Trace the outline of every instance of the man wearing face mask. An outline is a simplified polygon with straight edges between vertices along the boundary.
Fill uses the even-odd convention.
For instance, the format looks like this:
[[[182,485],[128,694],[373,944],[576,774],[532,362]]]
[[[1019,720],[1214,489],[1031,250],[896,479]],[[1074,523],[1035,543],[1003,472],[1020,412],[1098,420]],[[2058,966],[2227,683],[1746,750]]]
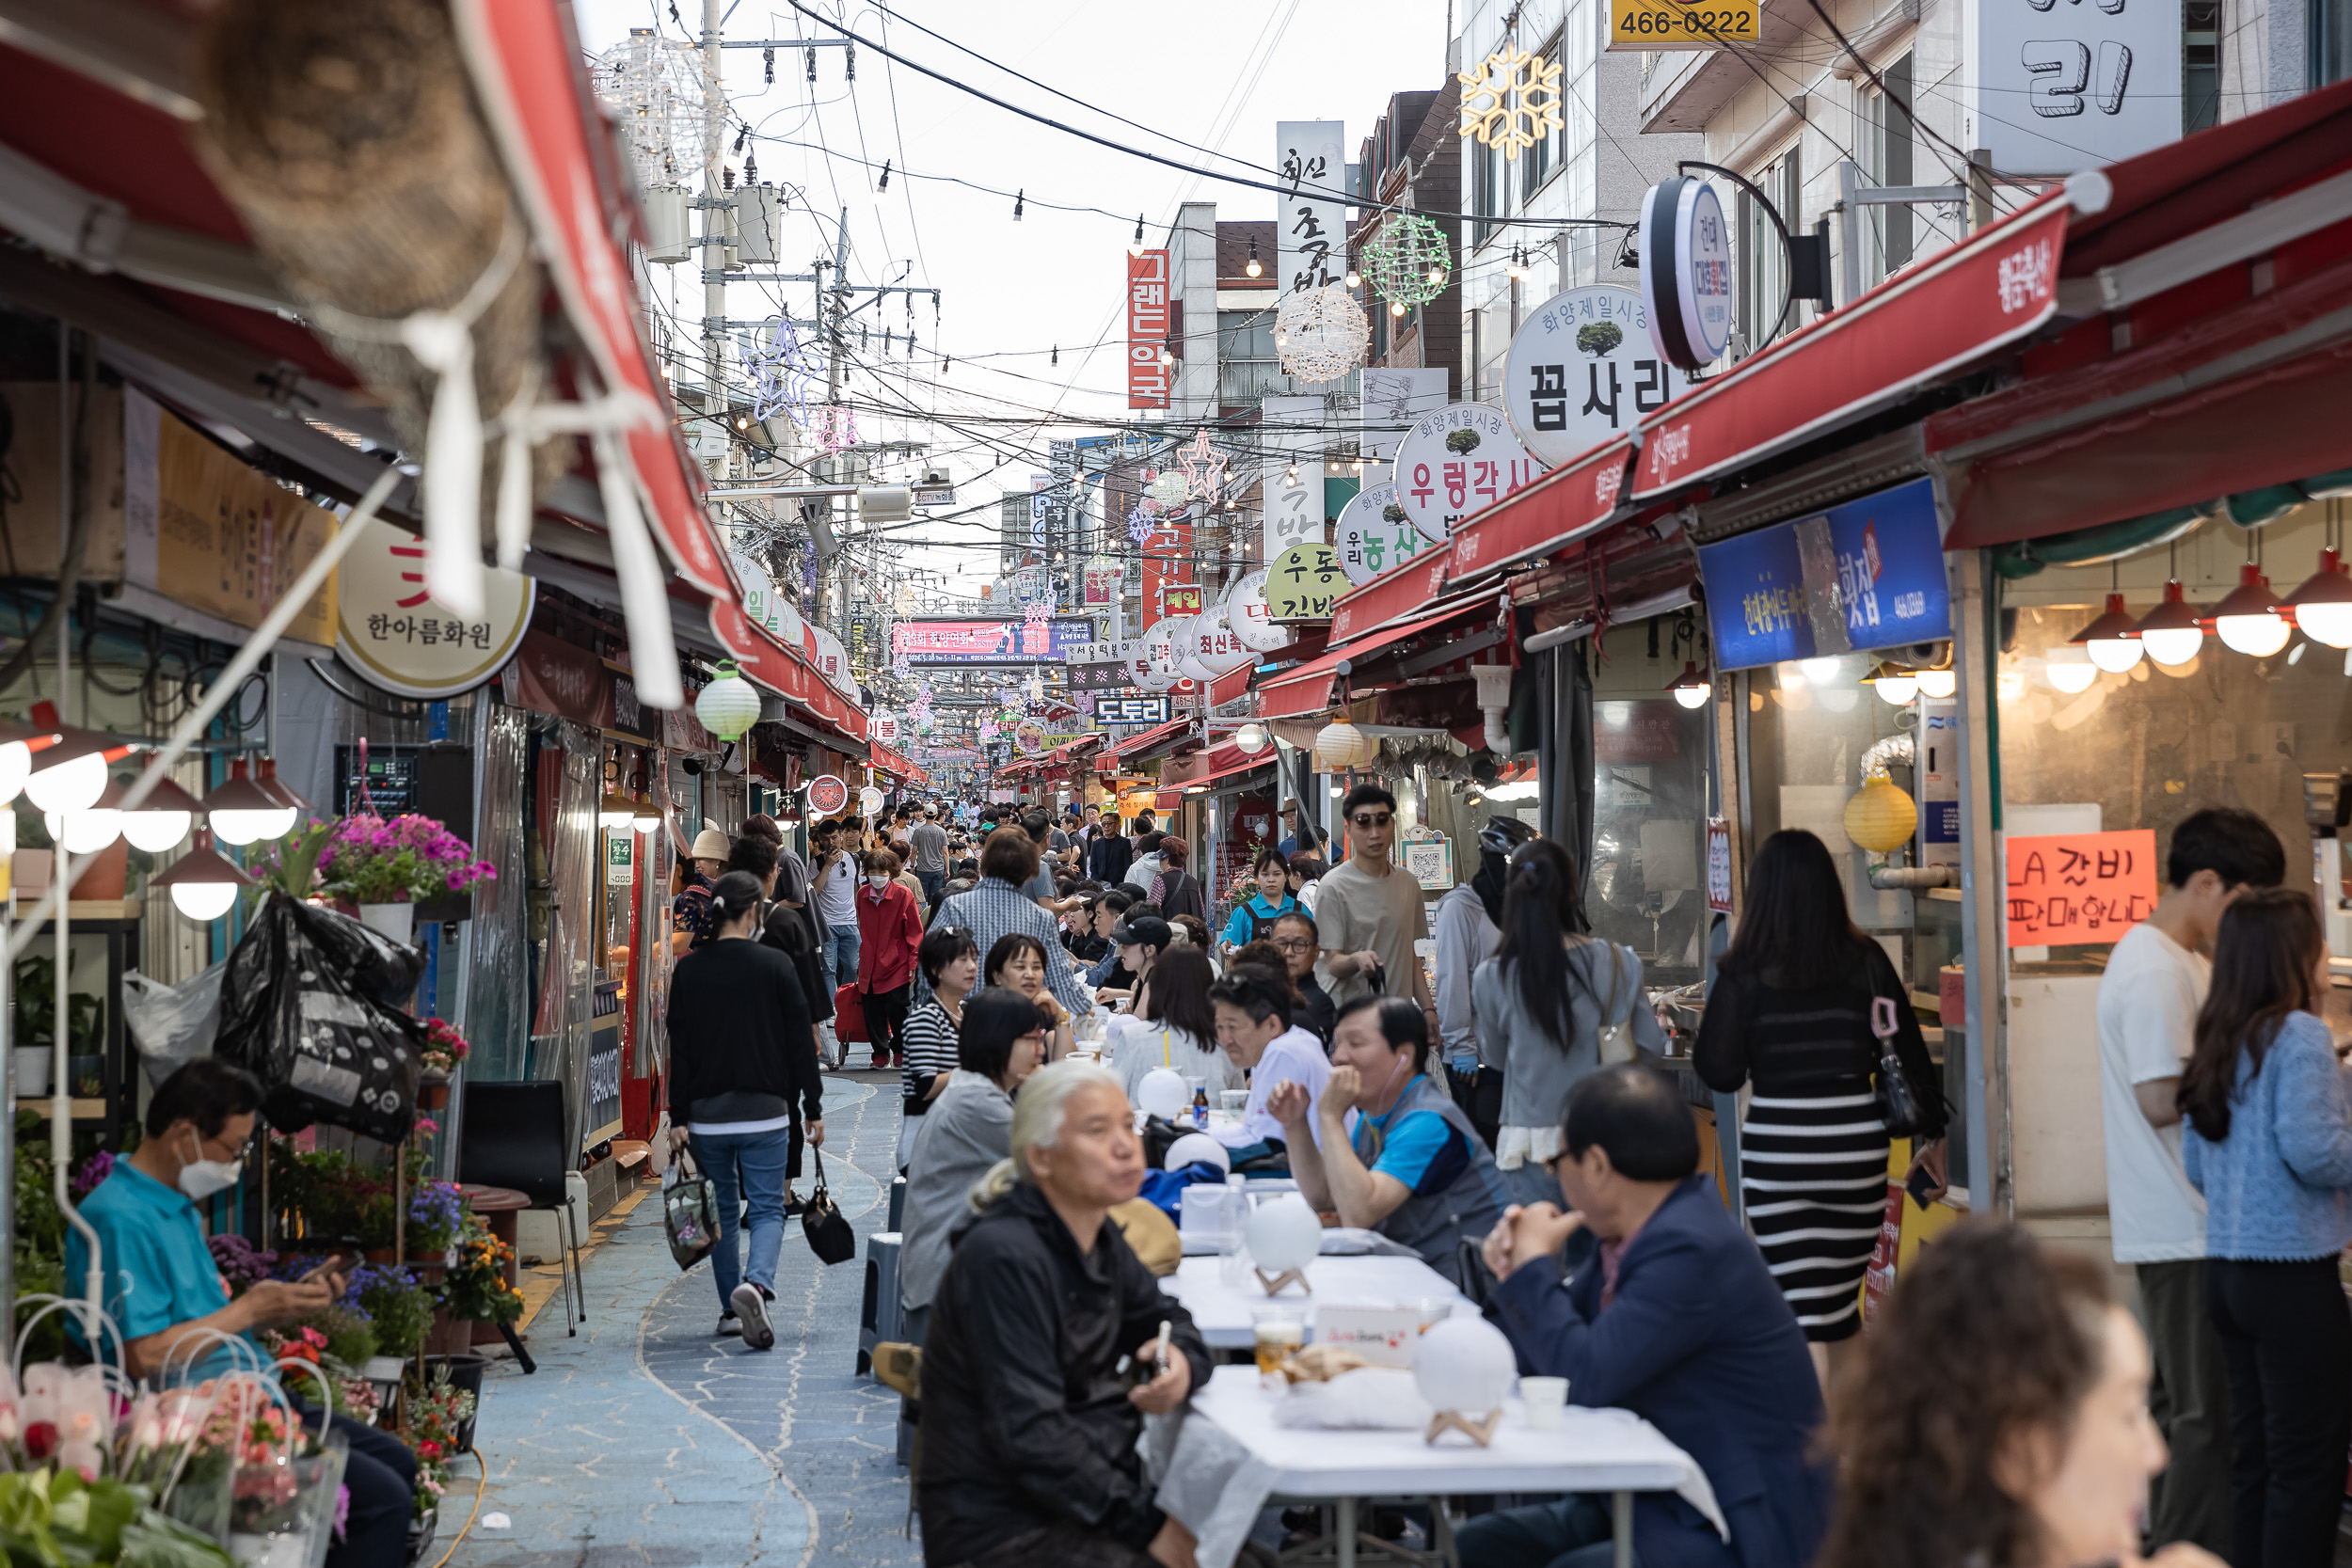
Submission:
[[[82,1202],[79,1212],[99,1238],[104,1307],[120,1334],[125,1372],[162,1384],[192,1382],[266,1360],[257,1344],[246,1356],[207,1342],[206,1330],[250,1340],[256,1331],[314,1314],[341,1296],[346,1282],[328,1265],[298,1281],[260,1281],[232,1301],[198,1221],[196,1206],[239,1181],[263,1095],[260,1085],[245,1070],[215,1058],[200,1058],[187,1063],[156,1088],[145,1119],[145,1137]],[[338,1416],[327,1418],[351,1446],[343,1480],[351,1497],[342,1538],[326,1555],[328,1568],[390,1568],[404,1560],[416,1474],[414,1456],[392,1434]],[[68,1228],[65,1270],[69,1291],[78,1295],[89,1271],[89,1247],[78,1229]],[[322,1415],[301,1402],[302,1388],[288,1386],[305,1425],[316,1431]],[[78,1325],[69,1317],[68,1332],[80,1339]],[[112,1351],[111,1336],[97,1349]]]

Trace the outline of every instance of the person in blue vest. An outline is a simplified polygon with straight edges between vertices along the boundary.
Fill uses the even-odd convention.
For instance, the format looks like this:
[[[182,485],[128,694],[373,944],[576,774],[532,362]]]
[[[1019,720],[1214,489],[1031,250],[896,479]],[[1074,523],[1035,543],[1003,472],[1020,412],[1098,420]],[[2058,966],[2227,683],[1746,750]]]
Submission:
[[[1269,1096],[1265,1108],[1282,1126],[1298,1190],[1318,1212],[1336,1212],[1343,1226],[1374,1229],[1412,1250],[1458,1289],[1476,1261],[1463,1254],[1479,1246],[1504,1212],[1506,1194],[1489,1150],[1440,1081],[1431,1079],[1431,1040],[1425,1016],[1415,1000],[1399,995],[1359,998],[1340,1008],[1333,1037],[1331,1077],[1311,1105],[1308,1085],[1285,1082]],[[1344,1119],[1351,1108],[1359,1113],[1352,1139]]]
[[[1249,897],[1235,907],[1221,935],[1227,949],[1237,949],[1262,937],[1271,937],[1274,925],[1281,915],[1300,906],[1288,890],[1288,862],[1279,850],[1270,847],[1259,850],[1253,868],[1255,887]]]
[[[1643,1568],[1806,1568],[1825,1537],[1833,1490],[1830,1464],[1815,1444],[1824,1407],[1804,1337],[1755,1243],[1726,1208],[1713,1178],[1699,1174],[1699,1141],[1691,1112],[1674,1083],[1653,1069],[1625,1063],[1602,1068],[1578,1082],[1565,1100],[1562,1151],[1551,1164],[1567,1209],[1546,1202],[1511,1206],[1482,1249],[1496,1283],[1487,1308],[1513,1343],[1524,1373],[1565,1377],[1573,1405],[1630,1410],[1692,1456],[1707,1475],[1727,1533],[1677,1493],[1639,1493],[1634,1503],[1634,1552]],[[1486,1513],[1462,1527],[1456,1538],[1464,1568],[1607,1568],[1613,1550],[1609,1498],[1573,1495],[1558,1501]],[[1565,1277],[1558,1259],[1570,1235],[1588,1227],[1599,1240],[1596,1253]]]

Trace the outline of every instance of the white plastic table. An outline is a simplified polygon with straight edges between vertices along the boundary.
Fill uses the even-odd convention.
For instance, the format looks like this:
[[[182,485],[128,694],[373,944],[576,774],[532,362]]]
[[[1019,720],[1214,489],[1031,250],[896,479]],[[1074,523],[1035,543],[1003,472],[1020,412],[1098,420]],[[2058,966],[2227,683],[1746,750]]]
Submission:
[[[1263,1389],[1253,1367],[1225,1366],[1194,1399],[1188,1423],[1206,1421],[1216,1433],[1186,1433],[1179,1440],[1174,1472],[1162,1486],[1161,1506],[1175,1502],[1194,1518],[1171,1509],[1200,1539],[1203,1568],[1226,1568],[1259,1511],[1274,1500],[1333,1504],[1338,1515],[1335,1545],[1340,1568],[1355,1568],[1359,1500],[1376,1497],[1419,1499],[1504,1493],[1610,1494],[1616,1568],[1630,1568],[1632,1497],[1645,1491],[1681,1492],[1705,1513],[1717,1511],[1710,1488],[1695,1461],[1646,1422],[1626,1411],[1567,1407],[1559,1429],[1537,1431],[1527,1426],[1518,1400],[1510,1400],[1490,1445],[1483,1449],[1454,1432],[1429,1445],[1419,1431],[1340,1431],[1276,1426],[1272,1415],[1279,1396]],[[1433,1519],[1443,1520],[1443,1508],[1432,1506]],[[1220,1433],[1231,1445],[1206,1440]]]
[[[1253,1277],[1237,1287],[1223,1284],[1220,1257],[1184,1257],[1175,1274],[1162,1278],[1160,1288],[1184,1305],[1211,1349],[1250,1349],[1255,1341],[1250,1307],[1277,1299],[1298,1307],[1311,1326],[1313,1308],[1323,1304],[1388,1306],[1437,1299],[1457,1309],[1469,1307],[1468,1300],[1447,1280],[1417,1258],[1369,1256],[1319,1256],[1305,1270],[1311,1294],[1288,1286],[1279,1298],[1268,1298]]]

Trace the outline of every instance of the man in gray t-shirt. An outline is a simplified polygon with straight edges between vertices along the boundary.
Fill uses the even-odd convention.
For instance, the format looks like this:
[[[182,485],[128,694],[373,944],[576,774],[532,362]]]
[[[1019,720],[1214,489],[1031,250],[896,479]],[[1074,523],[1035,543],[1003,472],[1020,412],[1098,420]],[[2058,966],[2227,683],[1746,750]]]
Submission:
[[[936,907],[946,879],[947,835],[936,819],[936,808],[926,805],[920,820],[911,830],[910,840],[914,853],[914,872],[924,889],[928,905]]]

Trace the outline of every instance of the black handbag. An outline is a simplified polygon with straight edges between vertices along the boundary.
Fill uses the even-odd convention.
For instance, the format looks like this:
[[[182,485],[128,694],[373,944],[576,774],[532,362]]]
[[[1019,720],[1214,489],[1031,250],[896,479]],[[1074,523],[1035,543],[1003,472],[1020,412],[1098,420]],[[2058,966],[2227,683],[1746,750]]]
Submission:
[[[830,1266],[852,1260],[857,1249],[855,1233],[830,1196],[823,1171],[821,1153],[813,1148],[809,1150],[814,1159],[815,1186],[802,1215],[803,1230],[810,1246],[821,1262]]]
[[[1924,1129],[1927,1120],[1917,1094],[1899,1060],[1895,1044],[1899,1025],[1895,1000],[1883,994],[1872,996],[1871,1027],[1879,1042],[1879,1059],[1873,1092],[1877,1109],[1890,1137],[1913,1137]]]

